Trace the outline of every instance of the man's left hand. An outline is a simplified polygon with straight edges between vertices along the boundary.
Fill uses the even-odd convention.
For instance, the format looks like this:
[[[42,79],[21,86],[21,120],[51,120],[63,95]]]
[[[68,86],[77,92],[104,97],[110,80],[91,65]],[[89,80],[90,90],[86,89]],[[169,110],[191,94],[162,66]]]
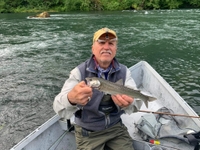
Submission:
[[[118,94],[117,95],[113,95],[111,96],[115,104],[122,108],[125,107],[129,106],[134,100],[132,97],[126,95],[122,95]]]

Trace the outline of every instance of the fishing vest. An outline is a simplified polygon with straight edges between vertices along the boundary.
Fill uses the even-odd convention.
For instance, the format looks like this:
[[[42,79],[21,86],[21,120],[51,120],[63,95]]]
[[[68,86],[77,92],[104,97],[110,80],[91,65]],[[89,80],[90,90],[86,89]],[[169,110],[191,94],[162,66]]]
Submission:
[[[118,107],[120,106],[115,105],[113,101],[112,100],[110,95],[106,95],[102,92],[99,91],[95,89],[93,89],[93,94],[90,101],[84,106],[80,105],[76,105],[79,109],[79,110],[75,112],[75,123],[83,128],[88,130],[91,131],[100,131],[110,127],[116,124],[117,123],[121,120],[120,116],[125,112]],[[118,80],[123,79],[123,84],[125,83],[126,75],[126,68],[123,64],[118,63],[116,59],[114,59],[112,68],[108,74],[108,78],[107,79],[112,82],[117,82]],[[98,75],[98,69],[97,71],[92,55],[92,57],[79,65],[78,68],[80,70],[81,76],[81,80],[85,80],[86,77],[97,77]],[[103,107],[107,105],[109,106],[107,107]],[[107,110],[102,110],[105,109]]]

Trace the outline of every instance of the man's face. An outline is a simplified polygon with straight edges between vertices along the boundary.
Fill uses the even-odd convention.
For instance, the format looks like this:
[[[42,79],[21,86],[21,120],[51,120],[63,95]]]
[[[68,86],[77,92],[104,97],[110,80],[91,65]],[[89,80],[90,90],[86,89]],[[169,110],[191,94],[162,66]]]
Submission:
[[[96,59],[100,66],[100,67],[104,68],[109,66],[116,54],[117,48],[117,41],[115,36],[111,34],[107,33],[106,33],[102,35],[101,35],[98,40],[93,43],[92,47],[92,51],[95,56]]]

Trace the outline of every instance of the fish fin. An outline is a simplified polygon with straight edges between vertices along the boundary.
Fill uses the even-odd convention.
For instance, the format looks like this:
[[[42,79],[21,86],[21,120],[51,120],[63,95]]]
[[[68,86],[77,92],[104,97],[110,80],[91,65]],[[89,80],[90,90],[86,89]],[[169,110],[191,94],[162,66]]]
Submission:
[[[123,79],[121,79],[117,81],[116,84],[121,85],[123,85]]]
[[[148,101],[144,101],[146,108],[148,108]]]

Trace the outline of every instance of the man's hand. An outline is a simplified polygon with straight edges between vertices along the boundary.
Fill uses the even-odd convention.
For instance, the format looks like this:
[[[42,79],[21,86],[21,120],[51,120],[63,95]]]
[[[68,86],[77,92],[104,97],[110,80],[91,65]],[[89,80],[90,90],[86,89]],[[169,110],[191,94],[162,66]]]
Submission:
[[[87,85],[86,85],[84,81],[82,81],[76,85],[68,94],[68,99],[71,104],[79,104],[84,106],[85,105],[89,102],[89,100],[92,96],[92,88]]]
[[[113,95],[111,96],[115,104],[122,108],[125,107],[129,106],[134,100],[133,98],[126,95],[122,95],[116,94],[118,95]]]

